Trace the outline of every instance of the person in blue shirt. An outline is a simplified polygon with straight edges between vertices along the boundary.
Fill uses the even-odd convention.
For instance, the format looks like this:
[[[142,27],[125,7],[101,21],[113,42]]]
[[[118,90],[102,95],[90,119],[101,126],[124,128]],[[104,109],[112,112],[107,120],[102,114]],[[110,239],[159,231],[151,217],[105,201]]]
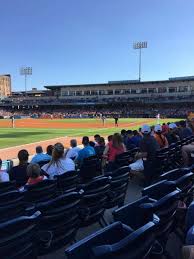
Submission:
[[[45,161],[49,161],[51,160],[51,156],[47,154],[44,154],[43,151],[42,146],[37,146],[36,149],[36,155],[34,155],[31,161],[31,163],[37,163]]]
[[[139,147],[140,143],[141,139],[142,141],[142,136],[139,134],[137,130],[134,130],[133,133],[133,137],[131,139],[133,143],[133,145],[134,143],[136,147]]]
[[[76,160],[76,162],[80,165],[81,165],[84,159],[94,155],[96,155],[96,153],[93,147],[89,145],[89,138],[86,136],[84,136],[82,140],[82,142],[83,146],[85,147],[78,152],[78,156]]]
[[[191,128],[187,127],[186,123],[187,122],[183,120],[179,122],[180,126],[180,133],[179,131],[180,135],[180,138],[183,139],[189,137],[193,135]]]

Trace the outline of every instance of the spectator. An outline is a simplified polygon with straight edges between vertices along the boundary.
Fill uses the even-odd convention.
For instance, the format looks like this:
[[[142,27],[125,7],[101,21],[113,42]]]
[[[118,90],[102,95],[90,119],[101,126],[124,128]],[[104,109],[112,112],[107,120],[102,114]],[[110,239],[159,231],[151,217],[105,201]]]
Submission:
[[[166,136],[166,137],[168,141],[169,145],[173,143],[175,143],[180,140],[180,138],[178,134],[177,133],[177,127],[175,123],[170,123],[169,126],[169,131],[167,135]]]
[[[123,140],[124,145],[127,141],[127,131],[124,129],[122,129],[121,131],[121,135]]]
[[[100,145],[99,144],[100,136],[101,135],[98,134],[94,135],[95,145],[96,146]]]
[[[43,166],[42,167],[41,169],[48,174],[49,178],[49,179],[53,179],[55,175],[60,175],[66,172],[75,170],[75,165],[71,158],[66,158],[64,155],[64,146],[60,143],[56,143],[54,146],[53,152],[52,153],[52,157],[51,161]]]
[[[162,134],[164,135],[168,134],[169,128],[168,124],[163,123],[162,126]]]
[[[107,138],[109,143],[110,142],[111,142],[113,138],[113,135],[109,135]]]
[[[103,157],[108,160],[108,163],[107,170],[111,170],[115,168],[116,167],[115,162],[116,156],[120,154],[121,154],[126,151],[126,148],[123,142],[122,137],[119,133],[115,133],[113,136],[112,141],[107,144],[103,154]]]
[[[75,160],[78,156],[78,152],[82,149],[77,146],[77,141],[76,139],[72,139],[71,141],[70,139],[70,143],[71,149],[68,150],[66,156],[66,158],[72,158],[70,159]]]
[[[5,182],[9,181],[9,175],[6,170],[3,170],[2,167],[2,161],[0,158],[0,182]]]
[[[133,131],[132,130],[128,130],[127,133],[127,138],[125,143],[124,143],[128,151],[129,150],[135,148],[136,146],[133,140],[134,134],[133,136]]]
[[[89,145],[94,148],[96,145],[99,145],[97,144],[93,141],[89,141]]]
[[[99,158],[101,159],[104,151],[105,149],[105,141],[103,137],[100,137],[99,141],[97,146],[94,147],[96,154],[98,157]]]
[[[183,120],[179,122],[180,128],[180,138],[183,139],[191,136],[192,134],[192,132],[191,128],[187,127],[186,125],[186,121]]]
[[[37,163],[45,161],[48,161],[52,158],[46,154],[43,153],[43,151],[42,146],[37,146],[36,149],[36,155],[32,158],[31,163]]]
[[[27,150],[23,149],[18,152],[19,165],[11,168],[9,175],[10,177],[10,181],[16,181],[16,185],[18,188],[22,186],[24,186],[28,179],[27,172],[27,166],[29,165],[28,161],[29,155]]]
[[[136,130],[134,130],[133,133],[134,137],[133,135],[132,140],[136,147],[139,147],[140,142],[142,138],[142,135]]]
[[[46,149],[47,153],[46,151],[46,154],[48,157],[48,161],[50,158],[50,161],[52,157],[52,153],[54,146],[52,145],[48,145]]]
[[[86,136],[84,136],[82,140],[82,142],[83,146],[85,147],[78,152],[78,156],[76,160],[76,163],[77,161],[80,166],[82,164],[84,159],[94,155],[96,154],[94,149],[93,147],[89,145],[89,138]]]
[[[27,167],[27,173],[28,177],[29,177],[27,182],[26,185],[29,185],[36,184],[46,179],[47,179],[47,177],[43,175],[42,177],[41,174],[41,170],[39,165],[37,164],[29,164]]]
[[[156,125],[154,129],[154,137],[158,143],[161,149],[162,148],[166,148],[168,147],[168,143],[167,139],[162,133],[162,127],[160,125]]]
[[[138,159],[142,158],[143,160],[144,168],[145,184],[147,185],[151,184],[151,182],[153,178],[155,173],[156,161],[156,151],[160,149],[159,145],[153,136],[151,136],[151,130],[150,126],[146,125],[143,125],[141,129],[143,136],[142,140],[140,142],[140,152],[141,153],[137,154],[136,159]]]

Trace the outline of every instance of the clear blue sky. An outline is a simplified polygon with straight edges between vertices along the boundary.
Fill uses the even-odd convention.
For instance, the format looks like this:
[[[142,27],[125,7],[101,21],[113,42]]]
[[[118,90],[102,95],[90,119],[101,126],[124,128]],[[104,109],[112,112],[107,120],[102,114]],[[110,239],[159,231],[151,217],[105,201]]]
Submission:
[[[138,78],[138,53],[131,48],[134,41],[148,40],[148,48],[143,51],[142,80],[150,80],[167,79],[168,77],[194,75],[194,0],[0,0],[0,74],[8,73],[12,74],[12,86],[14,91],[24,89],[24,78],[19,75],[19,67],[24,66],[32,66],[33,74],[28,83],[28,88],[35,87],[41,89],[44,85],[61,84],[96,83],[105,82],[109,80],[125,80]]]

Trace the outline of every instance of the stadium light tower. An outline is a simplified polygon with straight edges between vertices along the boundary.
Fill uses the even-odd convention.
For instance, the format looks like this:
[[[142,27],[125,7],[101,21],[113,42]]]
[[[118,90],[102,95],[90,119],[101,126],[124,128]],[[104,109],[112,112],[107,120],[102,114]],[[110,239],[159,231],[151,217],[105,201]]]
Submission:
[[[27,76],[32,75],[32,67],[22,67],[20,70],[20,75],[23,75],[25,78],[25,95],[27,95]]]
[[[147,41],[143,41],[145,42],[135,42],[133,45],[133,49],[139,49],[139,81],[141,81],[141,49],[146,48],[147,48]]]

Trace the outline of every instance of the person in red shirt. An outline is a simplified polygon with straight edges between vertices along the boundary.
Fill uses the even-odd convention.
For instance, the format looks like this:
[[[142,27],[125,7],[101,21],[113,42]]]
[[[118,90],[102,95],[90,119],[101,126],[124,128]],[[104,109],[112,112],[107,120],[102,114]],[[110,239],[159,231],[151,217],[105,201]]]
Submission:
[[[117,155],[118,155],[126,151],[126,148],[123,142],[123,140],[121,134],[117,133],[115,133],[112,138],[112,141],[111,141],[107,144],[103,154],[103,158],[106,160],[108,160],[107,170],[111,170],[114,169],[115,165],[114,163]]]
[[[27,174],[29,178],[26,184],[27,185],[31,185],[36,184],[44,180],[45,179],[47,179],[46,176],[42,175],[44,176],[39,175],[41,174],[41,170],[39,165],[37,164],[29,164],[27,168]]]

